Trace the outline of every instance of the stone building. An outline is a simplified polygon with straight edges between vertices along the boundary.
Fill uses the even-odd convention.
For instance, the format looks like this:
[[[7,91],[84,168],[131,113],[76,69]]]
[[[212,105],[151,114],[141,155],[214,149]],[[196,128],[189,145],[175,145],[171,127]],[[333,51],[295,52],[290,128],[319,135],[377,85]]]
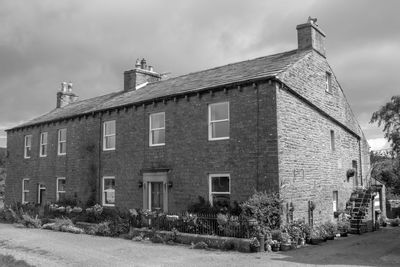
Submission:
[[[64,198],[78,199],[82,204],[98,202],[105,206],[129,208],[138,207],[168,211],[182,211],[201,196],[214,205],[218,202],[244,201],[255,191],[280,192],[286,207],[294,218],[308,218],[310,201],[316,205],[313,214],[315,222],[331,219],[335,210],[343,208],[353,189],[366,184],[369,170],[368,144],[351,110],[342,88],[328,62],[324,44],[326,35],[313,20],[297,26],[298,48],[293,50],[167,79],[147,65],[145,59],[136,63],[135,68],[124,73],[124,90],[80,101],[72,91],[72,84],[63,84],[57,95],[57,108],[42,116],[8,130],[7,146],[9,155],[6,189],[6,202],[55,202]],[[350,168],[356,169],[355,176],[348,178],[346,174]]]

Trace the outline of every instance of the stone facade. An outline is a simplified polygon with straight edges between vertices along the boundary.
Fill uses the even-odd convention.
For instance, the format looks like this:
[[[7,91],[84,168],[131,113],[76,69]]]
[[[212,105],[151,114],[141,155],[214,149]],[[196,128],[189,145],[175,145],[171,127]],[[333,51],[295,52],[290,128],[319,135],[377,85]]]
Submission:
[[[248,73],[248,78],[204,88],[203,84],[210,81],[206,78],[197,85],[202,89],[147,100],[65,117],[37,122],[9,130],[7,147],[9,152],[6,203],[21,202],[23,178],[30,178],[28,201],[38,202],[38,184],[45,185],[45,201],[56,202],[56,177],[66,177],[66,194],[68,198],[78,199],[83,205],[89,200],[102,203],[102,178],[106,176],[115,177],[115,206],[123,208],[145,207],[146,201],[146,175],[153,173],[165,175],[163,182],[165,209],[169,211],[183,211],[200,196],[208,201],[210,190],[209,174],[230,174],[230,200],[240,202],[246,200],[255,190],[280,193],[285,204],[294,206],[293,219],[308,219],[308,201],[315,202],[314,222],[318,223],[333,218],[333,194],[337,191],[337,208],[343,209],[354,187],[367,185],[369,172],[369,149],[368,144],[326,59],[323,44],[324,35],[310,22],[301,26],[301,46],[298,51],[272,57],[266,67],[273,68],[280,65],[273,61],[286,62],[276,74],[254,79],[249,63],[245,61],[243,73]],[[229,139],[214,141],[208,140],[208,108],[210,104],[229,101]],[[146,85],[162,78],[151,69],[125,71],[125,92],[128,96],[149,90]],[[165,146],[149,146],[149,115],[165,111]],[[103,122],[116,120],[116,149],[108,151],[103,151]],[[67,128],[67,155],[57,155],[57,130]],[[41,132],[48,132],[48,157],[39,157],[39,140]],[[32,156],[24,160],[24,135],[32,135]],[[230,78],[239,65],[212,69],[222,73],[218,76]],[[183,81],[191,85],[199,83],[199,77],[190,81],[190,74],[169,83],[159,83],[173,85]],[[346,175],[347,169],[357,167],[357,176],[348,179]],[[327,92],[327,75],[331,78]],[[114,95],[104,96],[105,102]],[[161,88],[168,92],[172,92],[172,88]],[[70,105],[80,106],[79,102]],[[124,95],[117,94],[122,100]]]

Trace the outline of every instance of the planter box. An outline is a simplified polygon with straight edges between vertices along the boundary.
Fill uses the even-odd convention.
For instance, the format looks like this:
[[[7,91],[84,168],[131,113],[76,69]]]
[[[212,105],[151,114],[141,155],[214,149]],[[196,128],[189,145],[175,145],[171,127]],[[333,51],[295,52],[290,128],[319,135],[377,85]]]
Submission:
[[[281,244],[281,251],[287,251],[292,249],[291,244]]]
[[[340,235],[342,237],[347,237],[348,235],[348,233],[346,232],[341,232]]]
[[[277,252],[280,250],[280,245],[275,245],[271,246],[272,251]]]

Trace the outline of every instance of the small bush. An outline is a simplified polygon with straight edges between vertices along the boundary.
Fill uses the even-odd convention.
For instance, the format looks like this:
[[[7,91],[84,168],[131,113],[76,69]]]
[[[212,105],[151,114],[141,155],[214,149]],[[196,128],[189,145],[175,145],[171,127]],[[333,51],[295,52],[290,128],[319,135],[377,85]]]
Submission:
[[[392,219],[390,223],[391,226],[395,227],[399,226],[400,222],[400,219],[398,218],[394,218],[396,219]]]
[[[164,239],[158,234],[155,234],[150,240],[152,241],[150,242],[157,243],[164,243]]]
[[[195,244],[191,244],[193,245],[191,247],[194,249],[207,249],[208,247],[207,243],[203,242],[205,241],[201,241]]]
[[[63,217],[61,218],[56,218],[54,224],[52,226],[52,230],[59,231],[61,231],[61,227],[66,226],[74,226],[73,222],[68,218]]]
[[[41,228],[42,223],[40,219],[39,220],[37,214],[35,218],[33,218],[27,214],[23,214],[22,217],[23,219],[22,224],[23,224],[28,228]]]

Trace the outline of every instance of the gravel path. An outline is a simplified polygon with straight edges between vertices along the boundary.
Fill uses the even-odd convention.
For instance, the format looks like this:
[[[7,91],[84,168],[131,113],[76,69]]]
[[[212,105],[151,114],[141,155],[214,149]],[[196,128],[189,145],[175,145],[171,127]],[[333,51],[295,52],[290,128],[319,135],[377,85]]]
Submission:
[[[346,266],[351,265],[374,266],[400,266],[400,227],[383,229],[379,231],[358,236],[352,236],[333,241],[329,241],[318,246],[312,246],[283,253],[265,253],[247,254],[236,252],[211,251],[190,249],[186,246],[170,246],[166,245],[131,241],[122,239],[83,235],[79,235],[35,229],[16,228],[7,224],[0,224],[0,254],[13,256],[19,260],[24,260],[28,263],[37,266],[296,266],[325,265]]]

